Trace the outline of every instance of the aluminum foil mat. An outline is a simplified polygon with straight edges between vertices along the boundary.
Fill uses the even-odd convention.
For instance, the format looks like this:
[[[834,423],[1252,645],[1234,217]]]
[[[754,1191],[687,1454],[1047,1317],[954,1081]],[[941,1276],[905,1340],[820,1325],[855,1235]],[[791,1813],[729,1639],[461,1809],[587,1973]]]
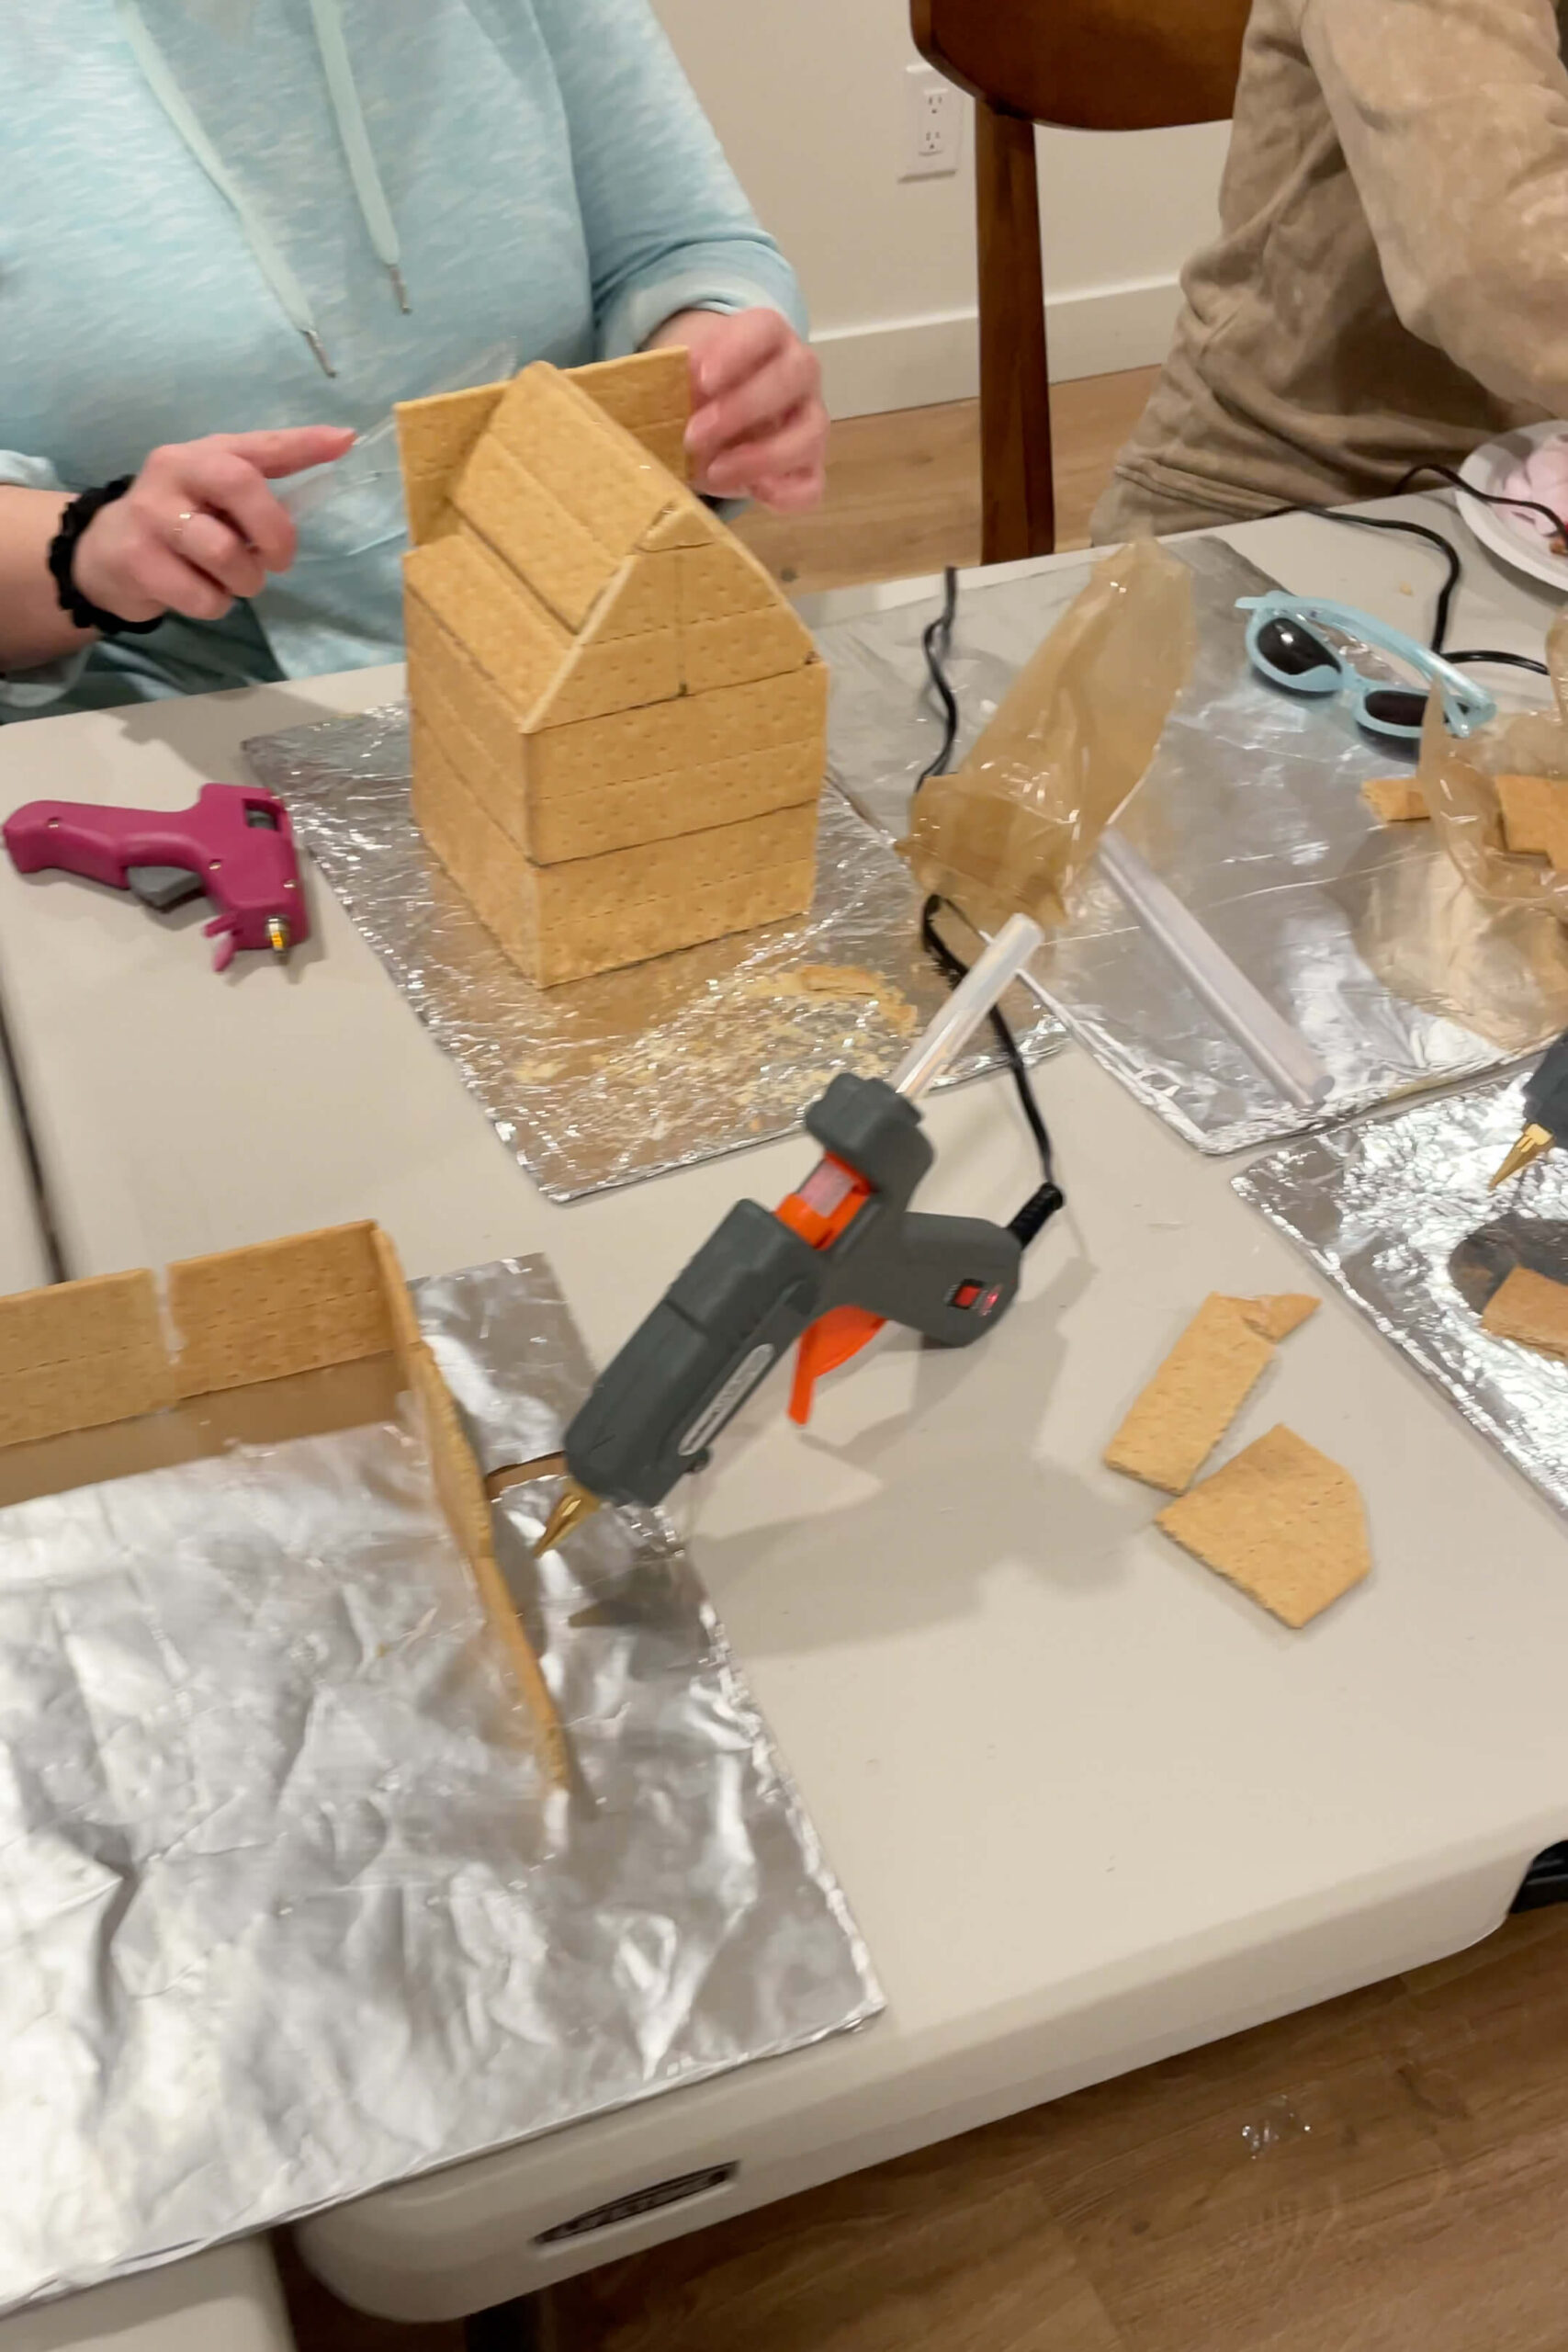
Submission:
[[[506,1143],[548,1198],[566,1202],[789,1134],[840,1069],[885,1077],[941,1007],[947,987],[919,945],[919,892],[887,840],[830,788],[823,797],[818,892],[810,915],[556,989],[536,990],[504,956],[425,845],[410,815],[407,711],[401,705],[252,740],[243,747],[256,778],[288,803],[298,832],[354,922],[457,1068]],[[1015,989],[1007,1006],[1028,1057],[1037,1059],[1061,1044],[1060,1027],[1034,999]],[[958,1083],[998,1064],[985,1031],[944,1081]]]
[[[663,1521],[601,1518],[536,1580],[525,1559],[552,1488],[521,1485],[497,1507],[498,1548],[529,1611],[572,1744],[578,1787],[544,1805],[465,1566],[435,1510],[422,1449],[389,1426],[293,1442],[31,1502],[0,1512],[0,2136],[7,2154],[0,2218],[0,2309],[136,2269],[861,2024],[881,2006],[864,1949],[701,1588]],[[531,1259],[416,1284],[416,1305],[489,1467],[550,1449],[591,1377],[582,1348],[543,1261]]]
[[[1261,1159],[1234,1181],[1236,1192],[1296,1244],[1558,1509],[1568,1514],[1568,1366],[1517,1343],[1492,1337],[1480,1327],[1491,1295],[1517,1265],[1568,1283],[1568,1156],[1554,1152],[1499,1193],[1488,1195],[1487,1183],[1525,1124],[1522,1077],[1498,1077],[1468,1090],[1287,1146]]]
[[[1119,825],[1251,979],[1321,1055],[1334,1078],[1332,1095],[1314,1113],[1285,1101],[1222,1030],[1094,867],[1080,887],[1070,924],[1035,967],[1066,1026],[1147,1106],[1203,1151],[1226,1153],[1366,1110],[1402,1093],[1496,1069],[1508,1056],[1455,1019],[1389,986],[1404,941],[1427,923],[1458,879],[1427,826],[1381,827],[1360,799],[1361,784],[1399,768],[1398,754],[1361,735],[1341,702],[1292,697],[1258,680],[1248,663],[1237,599],[1278,584],[1223,542],[1207,539],[1175,548],[1193,571],[1200,650],[1193,676],[1169,723],[1149,775]],[[818,633],[833,673],[832,775],[860,808],[895,831],[901,826],[913,783],[939,749],[940,727],[922,693],[921,634],[935,606],[919,603],[832,625]],[[965,720],[958,757],[991,715],[1014,673],[1084,583],[1083,569],[963,590],[950,669]],[[1386,666],[1356,647],[1362,666]]]

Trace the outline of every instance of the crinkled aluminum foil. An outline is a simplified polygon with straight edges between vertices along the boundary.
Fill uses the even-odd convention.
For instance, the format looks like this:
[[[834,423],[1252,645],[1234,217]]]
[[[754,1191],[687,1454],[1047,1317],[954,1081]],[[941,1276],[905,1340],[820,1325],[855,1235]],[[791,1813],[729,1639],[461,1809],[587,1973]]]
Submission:
[[[1526,1122],[1522,1078],[1498,1078],[1459,1093],[1288,1146],[1262,1159],[1234,1181],[1236,1192],[1296,1244],[1541,1492],[1568,1513],[1568,1369],[1560,1362],[1483,1330],[1480,1318],[1492,1295],[1517,1265],[1568,1283],[1568,1157],[1554,1152],[1495,1195],[1487,1185]]]
[[[1428,878],[1452,876],[1429,826],[1379,826],[1361,799],[1361,784],[1399,767],[1397,754],[1362,736],[1340,702],[1287,696],[1252,673],[1236,599],[1278,584],[1217,539],[1177,548],[1194,573],[1200,654],[1148,775],[1119,826],[1248,977],[1323,1057],[1334,1079],[1333,1094],[1314,1113],[1284,1101],[1224,1033],[1093,866],[1079,889],[1071,927],[1037,959],[1036,970],[1068,1029],[1143,1102],[1201,1150],[1225,1153],[1365,1110],[1402,1093],[1496,1069],[1507,1056],[1443,1012],[1418,1007],[1378,977],[1396,962],[1401,931],[1432,920]],[[921,635],[933,608],[917,604],[823,628],[818,642],[833,671],[832,775],[854,803],[888,828],[900,826],[913,783],[939,748],[939,725],[921,695]],[[1082,585],[1087,572],[1077,569],[963,591],[951,669],[965,721],[958,756],[994,711],[1011,677]],[[1354,648],[1359,662],[1377,670],[1378,659]]]
[[[403,993],[453,1059],[504,1141],[550,1199],[568,1201],[789,1134],[840,1069],[886,1076],[942,1004],[947,987],[919,944],[919,892],[890,845],[830,788],[823,796],[818,891],[810,915],[552,990],[539,991],[507,960],[425,845],[410,815],[407,713],[400,705],[253,740],[243,747],[256,777],[289,805],[299,838]],[[1061,1044],[1059,1026],[1031,996],[1013,990],[1008,1008],[1031,1060]],[[985,1031],[944,1081],[956,1083],[997,1066]]]
[[[525,1561],[552,1487],[518,1486],[497,1507],[498,1551],[522,1593],[569,1731],[579,1785],[545,1807],[466,1568],[434,1509],[422,1450],[395,1428],[367,1428],[156,1472],[0,1512],[0,2309],[141,2267],[863,2023],[881,2006],[863,1946],[701,1589],[664,1522],[601,1516],[536,1577]],[[416,1305],[489,1468],[547,1452],[591,1379],[581,1344],[541,1260],[477,1269],[416,1286]]]

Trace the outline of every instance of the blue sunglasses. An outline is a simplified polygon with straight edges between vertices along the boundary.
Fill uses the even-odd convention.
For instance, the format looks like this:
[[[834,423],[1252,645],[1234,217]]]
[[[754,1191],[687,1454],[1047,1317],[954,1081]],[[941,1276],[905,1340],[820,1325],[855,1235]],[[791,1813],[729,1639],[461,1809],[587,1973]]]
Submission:
[[[1461,737],[1496,718],[1495,698],[1453,665],[1402,632],[1357,609],[1333,602],[1299,597],[1280,589],[1260,597],[1239,600],[1237,608],[1251,614],[1247,639],[1248,656],[1258,673],[1285,691],[1307,695],[1348,695],[1357,721],[1371,734],[1405,743],[1420,741],[1431,687],[1439,691],[1450,728]],[[1313,623],[1345,632],[1394,657],[1427,682],[1427,687],[1407,686],[1365,675],[1317,634]]]

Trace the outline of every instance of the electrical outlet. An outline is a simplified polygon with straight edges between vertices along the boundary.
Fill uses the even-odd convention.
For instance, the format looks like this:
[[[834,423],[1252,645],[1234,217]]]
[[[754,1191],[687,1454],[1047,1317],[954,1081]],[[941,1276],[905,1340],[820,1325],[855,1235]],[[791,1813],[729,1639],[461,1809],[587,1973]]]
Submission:
[[[906,71],[905,161],[901,177],[907,180],[954,175],[962,161],[964,107],[961,92],[932,67],[922,62],[910,64]]]

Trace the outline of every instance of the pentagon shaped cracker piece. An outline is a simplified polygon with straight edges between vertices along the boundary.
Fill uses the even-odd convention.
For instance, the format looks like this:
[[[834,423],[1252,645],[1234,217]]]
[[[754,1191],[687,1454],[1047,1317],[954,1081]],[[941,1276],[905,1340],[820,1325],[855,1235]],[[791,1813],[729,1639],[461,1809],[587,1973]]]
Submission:
[[[1483,1329],[1493,1336],[1512,1340],[1544,1353],[1568,1357],[1568,1286],[1526,1268],[1516,1265],[1489,1301],[1482,1317]]]
[[[1279,1425],[1213,1476],[1158,1513],[1157,1525],[1183,1548],[1238,1587],[1293,1630],[1308,1623],[1370,1573],[1371,1556],[1362,1498],[1352,1476],[1286,1428]]]
[[[1273,1355],[1272,1344],[1249,1323],[1245,1308],[1253,1305],[1211,1295],[1128,1414],[1103,1456],[1109,1466],[1174,1495],[1183,1493],[1224,1433]]]

